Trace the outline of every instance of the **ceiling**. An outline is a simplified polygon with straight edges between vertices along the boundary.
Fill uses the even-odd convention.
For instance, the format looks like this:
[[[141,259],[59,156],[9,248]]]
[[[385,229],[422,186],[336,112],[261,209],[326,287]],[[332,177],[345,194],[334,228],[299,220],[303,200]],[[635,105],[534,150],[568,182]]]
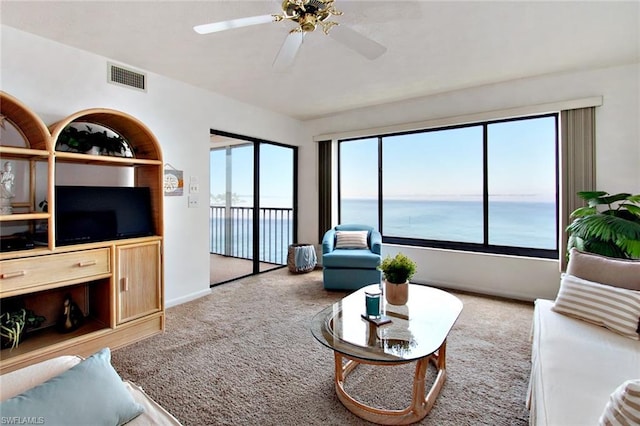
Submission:
[[[334,19],[387,47],[387,52],[376,60],[368,60],[318,30],[307,35],[294,64],[284,72],[274,71],[272,63],[293,23],[288,21],[264,24],[205,35],[197,35],[191,27],[198,24],[280,12],[280,3],[274,0],[252,1],[25,1],[1,1],[0,21],[6,25],[104,56],[119,63],[179,80],[251,104],[303,120],[311,119],[361,107],[533,76],[640,62],[640,2],[586,1],[374,1],[336,0],[335,6],[345,14]]]

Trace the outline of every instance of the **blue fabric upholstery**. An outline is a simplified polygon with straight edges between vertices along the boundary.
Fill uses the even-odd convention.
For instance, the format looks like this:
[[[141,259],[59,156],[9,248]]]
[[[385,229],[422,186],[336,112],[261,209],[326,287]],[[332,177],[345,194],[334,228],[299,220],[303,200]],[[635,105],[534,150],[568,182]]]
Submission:
[[[380,255],[374,253],[369,250],[359,249],[336,249],[331,252],[323,255],[323,266],[331,268],[341,268],[374,269],[380,264]]]
[[[65,372],[14,397],[1,402],[0,409],[3,419],[36,419],[35,423],[54,425],[123,425],[141,414],[144,410],[143,406],[136,402],[110,363],[111,355],[109,348],[104,348]],[[29,422],[17,422],[24,425]]]
[[[381,252],[382,238],[380,233],[370,226],[355,224],[341,224],[327,231],[323,237],[322,247],[323,280],[325,289],[338,290],[356,290],[368,285],[381,282],[382,274],[377,268],[381,262]],[[335,249],[336,230],[353,231],[368,231],[368,249]]]
[[[381,282],[381,272],[373,269],[336,269],[324,268],[323,272],[324,288],[328,290],[354,291],[371,284],[376,284]]]

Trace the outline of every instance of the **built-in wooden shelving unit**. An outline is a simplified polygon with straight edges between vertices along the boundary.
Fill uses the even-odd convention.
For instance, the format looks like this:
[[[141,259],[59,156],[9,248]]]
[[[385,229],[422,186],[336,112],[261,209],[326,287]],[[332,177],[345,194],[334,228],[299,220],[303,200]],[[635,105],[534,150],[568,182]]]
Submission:
[[[39,329],[29,331],[17,348],[0,350],[0,374],[63,354],[87,356],[103,347],[117,348],[160,332],[164,329],[164,290],[162,261],[163,241],[163,191],[162,187],[163,161],[159,143],[150,130],[139,120],[121,111],[98,108],[77,112],[47,127],[38,116],[19,100],[4,92],[0,92],[0,112],[5,124],[24,139],[22,146],[0,140],[0,162],[11,161],[20,162],[29,177],[25,184],[27,199],[16,203],[13,214],[0,215],[2,235],[15,231],[31,234],[40,226],[47,235],[46,244],[29,249],[0,252],[0,300],[2,307],[19,304],[47,318]],[[107,166],[115,173],[133,169],[131,186],[141,186],[150,188],[154,235],[142,237],[62,246],[56,246],[55,223],[55,206],[56,166],[62,164]],[[134,150],[134,158],[115,157],[56,151],[56,140],[65,127],[74,123],[93,123],[107,128],[123,137]],[[66,296],[70,294],[84,314],[83,326],[69,333],[61,333],[56,325]],[[38,191],[48,200],[48,211],[39,210]]]

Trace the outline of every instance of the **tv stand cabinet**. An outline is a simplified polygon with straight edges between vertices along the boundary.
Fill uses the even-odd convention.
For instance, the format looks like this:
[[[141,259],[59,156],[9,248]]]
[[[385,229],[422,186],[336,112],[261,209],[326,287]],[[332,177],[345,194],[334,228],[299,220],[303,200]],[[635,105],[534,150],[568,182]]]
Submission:
[[[5,132],[0,140],[0,162],[13,161],[20,163],[29,179],[24,184],[27,194],[26,199],[12,203],[13,214],[0,216],[3,236],[14,231],[33,233],[43,226],[48,237],[46,243],[31,249],[0,252],[0,300],[3,312],[7,307],[19,305],[47,318],[38,329],[28,329],[17,348],[0,350],[0,375],[47,359],[66,354],[87,356],[104,347],[118,348],[164,331],[163,236],[163,163],[159,143],[145,125],[126,113],[107,109],[94,109],[78,112],[48,127],[20,101],[4,92],[0,92],[0,113],[15,133],[25,139],[22,147],[12,141],[5,145]],[[67,168],[77,165],[96,165],[103,172],[124,173],[131,177],[131,186],[143,186],[151,189],[153,236],[60,246],[55,245],[55,187],[58,176],[55,167],[62,164]],[[134,153],[134,158],[115,157],[56,151],[56,141],[63,129],[71,123],[93,124],[105,127],[124,137]],[[70,332],[60,332],[58,325],[65,299],[70,296],[83,313],[82,326]],[[48,211],[38,211],[38,205],[43,196],[48,200]]]

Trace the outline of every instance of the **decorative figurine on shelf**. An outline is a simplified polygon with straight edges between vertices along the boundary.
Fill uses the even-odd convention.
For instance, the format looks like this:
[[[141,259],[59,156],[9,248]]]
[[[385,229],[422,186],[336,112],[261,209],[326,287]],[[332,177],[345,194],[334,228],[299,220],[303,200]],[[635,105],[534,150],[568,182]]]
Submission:
[[[58,326],[59,331],[65,333],[73,331],[80,327],[83,323],[84,317],[78,305],[74,302],[69,294],[66,294],[64,301],[64,307],[63,312],[59,319],[57,326]]]
[[[11,199],[15,197],[15,176],[13,172],[13,163],[7,160],[4,164],[3,169],[0,173],[0,214],[5,215],[12,214]]]

